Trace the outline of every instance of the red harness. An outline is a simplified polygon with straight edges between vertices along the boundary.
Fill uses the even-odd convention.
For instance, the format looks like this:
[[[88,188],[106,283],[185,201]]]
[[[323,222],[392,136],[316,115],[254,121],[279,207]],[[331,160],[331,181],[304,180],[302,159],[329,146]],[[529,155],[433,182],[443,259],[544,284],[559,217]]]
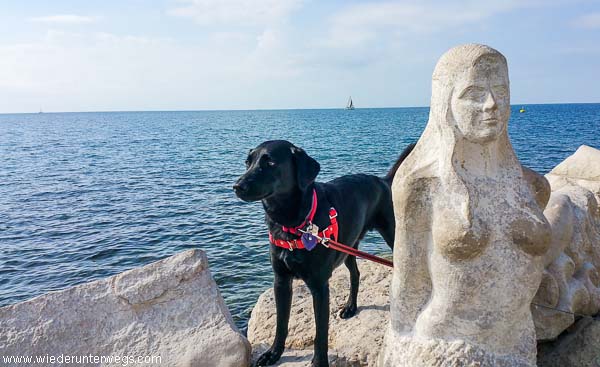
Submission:
[[[359,257],[385,265],[389,267],[393,267],[392,261],[375,256],[338,242],[337,243],[338,235],[337,211],[332,207],[329,211],[330,225],[315,236],[322,245],[328,248],[348,254],[352,256]],[[308,233],[312,225],[312,221],[316,212],[317,204],[317,199],[316,192],[313,188],[313,199],[310,212],[303,222],[298,226],[292,228],[288,227],[282,226],[283,231],[299,235],[299,233]],[[296,239],[288,241],[280,239],[275,239],[269,231],[269,239],[271,243],[279,247],[285,248],[291,251],[295,249],[304,249],[306,248],[301,239]]]
[[[307,224],[312,223],[317,207],[317,199],[316,190],[313,188],[313,193],[311,209],[304,221],[299,225],[295,227],[288,227],[282,226],[282,231],[294,234],[300,234],[300,230],[304,228]],[[337,211],[332,207],[329,211],[330,225],[322,231],[318,232],[319,237],[327,238],[337,240],[338,234]],[[285,248],[291,251],[295,249],[305,249],[303,242],[299,239],[290,240],[288,241],[274,238],[271,232],[269,232],[269,239],[271,243],[279,247]]]

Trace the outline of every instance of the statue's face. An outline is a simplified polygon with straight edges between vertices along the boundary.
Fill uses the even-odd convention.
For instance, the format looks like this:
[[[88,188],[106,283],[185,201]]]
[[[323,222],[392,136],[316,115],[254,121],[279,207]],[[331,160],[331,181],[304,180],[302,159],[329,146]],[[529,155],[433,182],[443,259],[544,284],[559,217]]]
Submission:
[[[508,77],[506,67],[496,58],[484,58],[466,73],[466,77],[456,83],[451,102],[451,110],[458,130],[466,140],[477,143],[487,143],[496,139],[506,127],[510,114],[510,101]]]

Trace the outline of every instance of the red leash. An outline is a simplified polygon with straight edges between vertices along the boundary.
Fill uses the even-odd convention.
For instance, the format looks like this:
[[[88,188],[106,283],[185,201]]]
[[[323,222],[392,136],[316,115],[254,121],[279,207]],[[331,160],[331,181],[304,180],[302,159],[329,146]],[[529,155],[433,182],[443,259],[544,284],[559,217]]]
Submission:
[[[343,252],[352,256],[358,257],[378,263],[389,267],[393,267],[393,262],[383,258],[367,253],[346,245],[340,243],[325,237],[321,237],[316,235],[314,236],[326,247],[333,249],[337,251]],[[300,230],[300,232],[307,233],[306,231]]]

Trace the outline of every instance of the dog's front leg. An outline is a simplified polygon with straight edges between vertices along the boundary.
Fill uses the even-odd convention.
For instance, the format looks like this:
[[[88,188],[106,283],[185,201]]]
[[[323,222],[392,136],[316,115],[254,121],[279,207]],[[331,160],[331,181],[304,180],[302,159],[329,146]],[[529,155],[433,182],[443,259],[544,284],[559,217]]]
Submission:
[[[274,291],[276,307],[276,329],[275,338],[271,348],[261,355],[257,361],[256,366],[267,366],[276,363],[280,358],[284,350],[288,331],[288,325],[290,314],[292,298],[292,276],[285,274],[279,274],[275,271],[274,284]]]
[[[328,367],[328,337],[329,315],[329,289],[328,282],[326,281],[316,285],[309,286],[313,299],[313,305],[315,317],[316,330],[316,334],[314,342],[314,355],[312,361],[312,367]]]

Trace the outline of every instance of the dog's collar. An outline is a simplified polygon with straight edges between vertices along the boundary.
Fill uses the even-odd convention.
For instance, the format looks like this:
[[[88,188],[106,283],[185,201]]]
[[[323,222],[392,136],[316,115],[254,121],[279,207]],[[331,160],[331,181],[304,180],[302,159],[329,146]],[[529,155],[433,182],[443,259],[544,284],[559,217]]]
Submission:
[[[317,206],[317,197],[316,190],[313,188],[311,208],[310,211],[303,221],[300,225],[294,227],[290,227],[282,226],[282,231],[286,232],[299,235],[299,229],[304,229],[305,226],[313,221],[316,212]]]

